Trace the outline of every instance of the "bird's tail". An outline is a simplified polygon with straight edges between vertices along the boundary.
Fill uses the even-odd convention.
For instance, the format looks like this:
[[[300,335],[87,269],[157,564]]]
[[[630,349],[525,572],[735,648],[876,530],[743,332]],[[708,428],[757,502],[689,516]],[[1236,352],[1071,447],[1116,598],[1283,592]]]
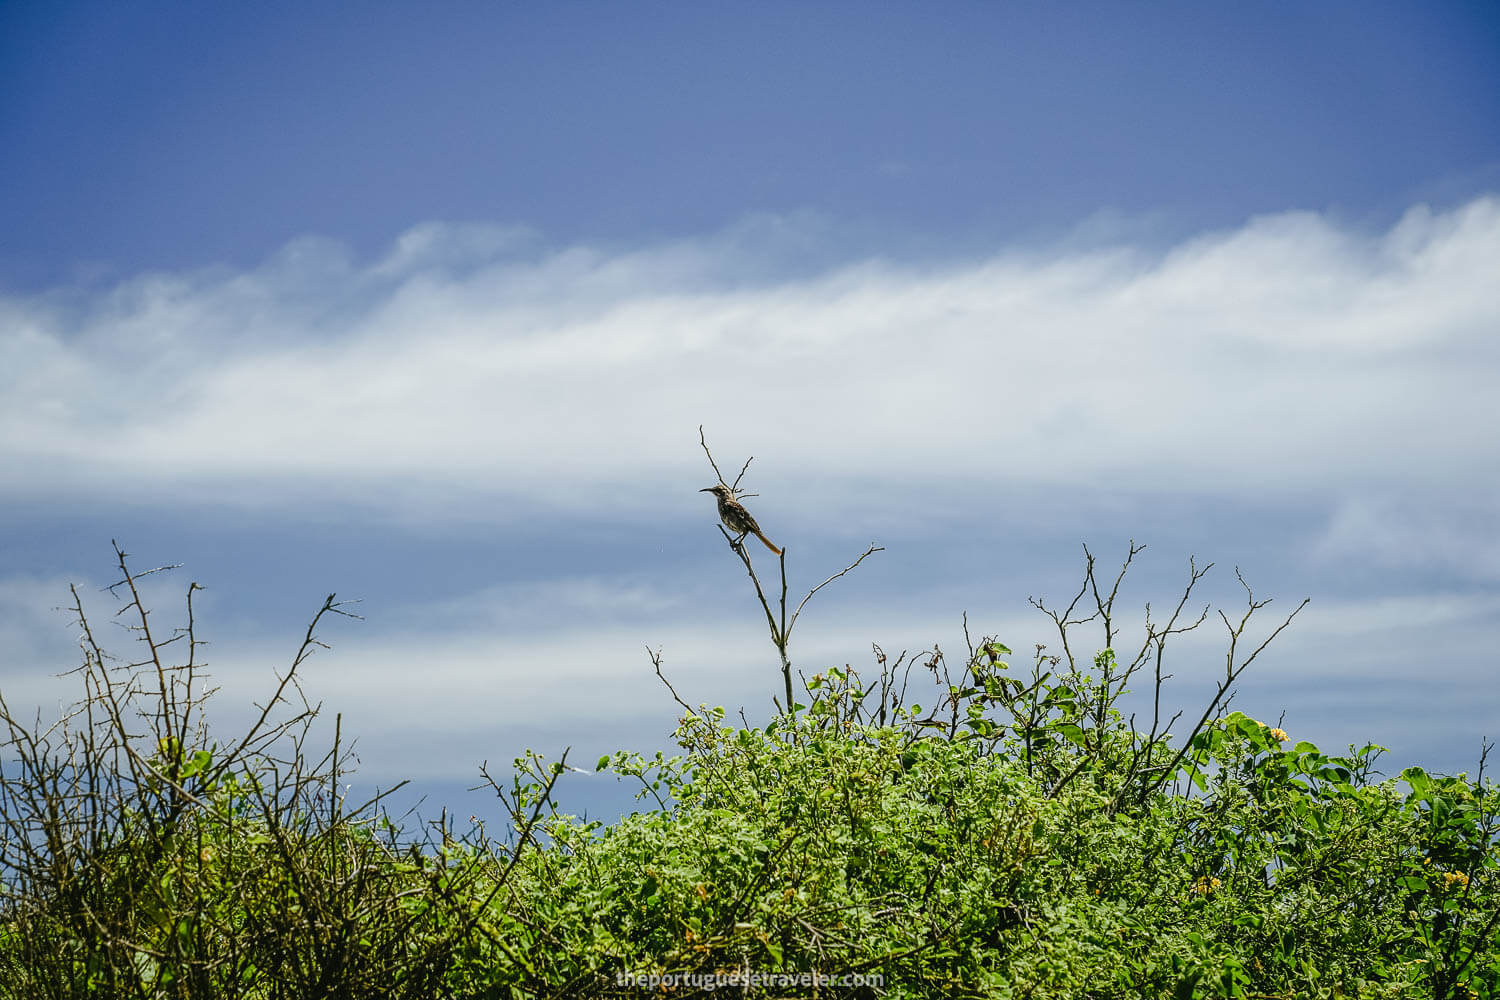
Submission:
[[[769,541],[758,529],[753,532],[766,546],[770,551],[779,556],[782,554],[782,550]]]

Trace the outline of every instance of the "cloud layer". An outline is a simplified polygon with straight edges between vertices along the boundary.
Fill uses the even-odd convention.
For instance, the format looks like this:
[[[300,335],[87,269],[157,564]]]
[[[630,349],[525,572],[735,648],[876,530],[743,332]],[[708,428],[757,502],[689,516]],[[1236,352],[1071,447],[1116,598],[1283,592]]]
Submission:
[[[1492,732],[1488,643],[1497,616],[1500,382],[1500,197],[1484,197],[1447,212],[1414,207],[1390,230],[1371,234],[1307,212],[1267,217],[1160,249],[1097,239],[937,260],[837,258],[837,235],[812,218],[760,219],[709,237],[635,248],[551,247],[526,230],[441,224],[414,228],[381,259],[362,262],[331,241],[300,240],[255,270],[142,275],[120,285],[0,299],[0,507],[14,513],[0,595],[4,690],[13,704],[52,704],[67,693],[50,674],[77,661],[63,616],[62,543],[19,544],[33,522],[109,538],[133,509],[165,526],[126,525],[130,543],[194,551],[192,578],[274,589],[279,600],[219,611],[211,588],[202,609],[224,643],[210,650],[226,713],[247,712],[287,653],[280,595],[337,589],[370,599],[371,620],[314,663],[307,684],[366,736],[367,764],[378,774],[462,774],[515,740],[631,742],[618,731],[672,714],[642,647],[664,647],[671,676],[689,700],[762,707],[777,678],[745,579],[712,531],[696,428],[703,423],[727,476],[752,452],[756,512],[799,545],[795,576],[817,583],[876,537],[892,549],[823,595],[795,641],[805,671],[867,657],[868,646],[958,648],[961,611],[1020,650],[1054,638],[1023,602],[1028,593],[1071,594],[1080,536],[1112,551],[1144,528],[1163,567],[1194,553],[1247,567],[1283,615],[1306,592],[1315,602],[1259,665],[1267,695],[1238,705],[1351,741],[1394,731],[1412,749],[1457,759],[1450,735]],[[1182,642],[1174,697],[1194,702],[1222,667],[1222,634],[1206,630]],[[331,512],[356,526],[330,543],[311,524]],[[1226,564],[1213,600],[1232,609],[1242,599]],[[193,509],[196,542],[177,530]],[[259,511],[235,527],[229,507]]]
[[[1155,252],[1124,245],[1007,252],[938,264],[859,259],[800,278],[777,272],[775,253],[819,239],[815,225],[792,219],[644,249],[546,248],[526,231],[432,224],[409,231],[383,259],[359,263],[335,243],[300,240],[256,270],[144,275],[107,290],[67,290],[0,301],[0,462],[13,471],[1,488],[13,498],[67,495],[90,483],[128,492],[172,489],[216,502],[274,502],[310,489],[371,502],[437,503],[504,494],[526,508],[575,502],[579,491],[608,487],[620,504],[655,504],[699,463],[694,430],[703,422],[724,453],[775,456],[761,474],[830,484],[952,475],[1020,484],[1265,494],[1408,488],[1495,491],[1499,303],[1500,199],[1485,196],[1449,212],[1416,207],[1386,233],[1362,233],[1307,212],[1269,216]]]

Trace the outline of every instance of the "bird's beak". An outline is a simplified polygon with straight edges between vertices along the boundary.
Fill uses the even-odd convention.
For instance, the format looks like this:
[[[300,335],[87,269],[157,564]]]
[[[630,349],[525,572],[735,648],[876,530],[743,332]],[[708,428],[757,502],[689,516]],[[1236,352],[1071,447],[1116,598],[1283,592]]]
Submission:
[[[703,488],[705,489],[700,489],[699,492],[713,492],[713,488]]]

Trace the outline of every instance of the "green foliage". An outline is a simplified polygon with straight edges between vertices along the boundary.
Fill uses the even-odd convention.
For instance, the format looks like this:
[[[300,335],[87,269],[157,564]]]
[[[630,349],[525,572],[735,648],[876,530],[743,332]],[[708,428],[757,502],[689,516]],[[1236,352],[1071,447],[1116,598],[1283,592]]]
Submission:
[[[1454,778],[1425,785],[1410,771],[1406,795],[1395,780],[1369,781],[1378,746],[1332,758],[1305,741],[1286,750],[1280,733],[1236,712],[1198,732],[1181,769],[1182,790],[1157,792],[1142,808],[1111,811],[1117,775],[1101,765],[1094,780],[1057,785],[1046,777],[1089,752],[1075,734],[1053,726],[1044,769],[1026,764],[1024,736],[991,746],[976,734],[932,734],[915,705],[885,727],[854,724],[844,710],[863,693],[849,673],[836,670],[809,683],[814,698],[804,712],[760,728],[725,726],[721,710],[686,716],[677,733],[679,757],[615,755],[607,764],[672,802],[604,827],[554,818],[551,846],[524,864],[504,916],[545,931],[527,977],[489,955],[466,971],[482,983],[519,985],[527,995],[569,995],[618,971],[664,976],[741,969],[882,973],[889,997],[1386,997],[1494,995],[1500,953],[1493,938],[1500,797],[1493,785]],[[1129,760],[1119,746],[1094,748],[1103,761]]]
[[[1431,775],[1417,766],[1380,780],[1375,744],[1334,755],[1237,712],[1207,711],[1178,737],[1156,721],[1141,727],[1115,707],[1136,667],[1107,646],[1082,669],[1039,648],[1028,671],[1012,671],[1006,646],[986,638],[953,678],[938,651],[917,666],[935,682],[933,710],[907,698],[907,678],[877,650],[879,677],[867,683],[852,667],[830,668],[805,682],[806,701],[760,725],[727,723],[723,709],[686,710],[675,733],[676,753],[605,755],[595,768],[638,786],[641,809],[608,825],[562,813],[554,789],[565,763],[527,751],[504,783],[485,776],[511,813],[505,842],[438,822],[435,837],[416,843],[372,803],[349,809],[340,798],[340,736],[324,757],[309,754],[310,730],[277,725],[225,743],[188,724],[194,704],[152,647],[142,671],[161,680],[139,714],[129,708],[148,683],[109,687],[89,671],[94,727],[29,732],[0,704],[9,735],[0,769],[0,998],[606,997],[707,995],[703,978],[672,989],[639,985],[720,974],[880,978],[719,990],[754,996],[958,998],[1462,998],[1500,995],[1500,791],[1485,777]],[[146,719],[149,736],[132,739],[125,718]],[[1157,653],[1170,624],[1146,644]]]

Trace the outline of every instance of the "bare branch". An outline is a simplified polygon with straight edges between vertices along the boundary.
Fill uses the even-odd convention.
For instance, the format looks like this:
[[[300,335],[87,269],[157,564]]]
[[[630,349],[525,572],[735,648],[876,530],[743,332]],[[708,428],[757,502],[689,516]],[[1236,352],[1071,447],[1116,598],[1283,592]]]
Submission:
[[[736,478],[732,484],[728,484],[733,492],[738,496],[744,495],[753,496],[758,494],[741,494],[739,490],[739,484],[753,459],[752,455],[745,462]]]
[[[1053,620],[1058,630],[1070,671],[1077,671],[1076,662],[1071,650],[1067,632],[1069,626],[1087,623],[1097,616],[1098,611],[1084,618],[1074,619],[1071,616],[1078,603],[1093,585],[1095,558],[1084,545],[1086,559],[1085,580],[1079,591],[1070,602],[1066,609],[1059,614],[1047,608],[1041,599],[1028,597],[1028,602]]]
[[[788,632],[800,614],[803,607],[817,592],[830,583],[846,574],[855,568],[867,557],[875,552],[884,551],[884,547],[873,544],[853,562],[842,570],[826,579],[814,588],[804,597],[791,617],[791,621],[788,625]]]
[[[330,648],[316,637],[315,631],[323,616],[329,612],[358,620],[363,620],[359,615],[342,610],[344,605],[358,602],[335,602],[336,594],[328,594],[324,604],[309,623],[303,640],[288,671],[281,678],[272,696],[262,708],[260,715],[235,748],[221,759],[211,773],[210,780],[215,780],[244,752],[266,734],[262,729],[273,708],[285,699],[285,692],[289,686],[302,693],[295,679],[297,670],[316,647]],[[309,708],[303,696],[304,709]],[[273,728],[273,734],[279,731]]]
[[[652,651],[648,645],[647,652],[652,661],[657,676],[671,693],[673,698],[687,713],[692,714],[694,710],[681,698],[664,675],[662,669],[662,659],[660,650]]]
[[[1092,591],[1099,613],[1103,619],[1105,638],[1105,648],[1113,648],[1114,633],[1112,627],[1112,611],[1119,587],[1135,555],[1144,550],[1144,545],[1136,546],[1132,539],[1129,543],[1129,550],[1109,594],[1108,598],[1102,598],[1098,590],[1096,579],[1091,571],[1087,576],[1086,583]],[[1091,568],[1093,564],[1094,558],[1085,544],[1084,549]]]
[[[715,473],[718,482],[724,482],[724,478],[712,456],[711,452],[707,446],[704,434],[703,425],[700,424],[699,428],[700,436],[700,443]]]

